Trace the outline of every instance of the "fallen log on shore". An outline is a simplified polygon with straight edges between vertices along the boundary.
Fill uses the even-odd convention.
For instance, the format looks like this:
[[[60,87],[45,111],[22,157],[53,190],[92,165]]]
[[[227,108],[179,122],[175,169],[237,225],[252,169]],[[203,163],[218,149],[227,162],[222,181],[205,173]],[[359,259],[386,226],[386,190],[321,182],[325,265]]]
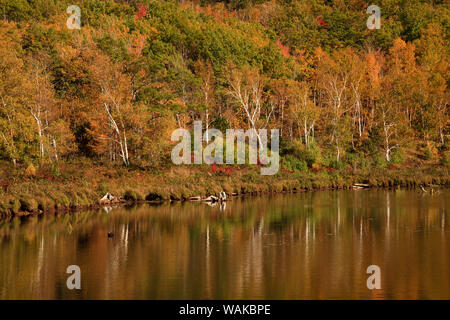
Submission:
[[[103,204],[119,203],[120,201],[119,199],[108,192],[100,199],[100,203]]]
[[[201,201],[206,202],[219,202],[219,198],[215,196],[211,195],[208,197],[204,198],[203,197]]]
[[[370,185],[368,184],[356,183],[352,186],[354,190],[355,189],[357,190],[361,189],[366,189],[370,188]]]

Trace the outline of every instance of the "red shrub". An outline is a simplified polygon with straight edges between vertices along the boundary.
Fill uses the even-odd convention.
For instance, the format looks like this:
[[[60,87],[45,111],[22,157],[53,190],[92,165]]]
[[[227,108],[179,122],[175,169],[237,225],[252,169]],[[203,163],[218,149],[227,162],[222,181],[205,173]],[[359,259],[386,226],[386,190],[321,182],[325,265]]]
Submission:
[[[135,19],[138,20],[142,19],[143,18],[147,15],[147,10],[148,6],[146,5],[140,4],[138,8],[138,12],[136,14]]]

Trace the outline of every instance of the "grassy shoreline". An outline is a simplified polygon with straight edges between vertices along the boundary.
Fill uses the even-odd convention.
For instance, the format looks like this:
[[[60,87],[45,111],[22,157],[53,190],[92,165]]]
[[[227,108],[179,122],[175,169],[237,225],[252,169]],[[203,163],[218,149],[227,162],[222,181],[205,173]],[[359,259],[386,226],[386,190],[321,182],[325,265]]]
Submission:
[[[421,185],[433,185],[450,186],[450,178],[447,166],[430,166],[403,168],[383,168],[364,173],[348,169],[340,170],[327,168],[317,171],[290,172],[284,169],[274,176],[261,176],[257,167],[240,166],[225,167],[213,169],[208,165],[172,167],[161,170],[128,169],[121,167],[110,167],[90,163],[64,164],[64,168],[55,168],[43,165],[36,170],[3,166],[0,182],[0,216],[23,215],[60,211],[79,210],[101,206],[100,199],[108,192],[121,199],[122,204],[149,201],[182,201],[194,196],[206,196],[224,191],[229,194],[234,193],[238,195],[342,189],[352,188],[354,183],[366,183],[372,187],[385,188],[400,187],[415,188]]]

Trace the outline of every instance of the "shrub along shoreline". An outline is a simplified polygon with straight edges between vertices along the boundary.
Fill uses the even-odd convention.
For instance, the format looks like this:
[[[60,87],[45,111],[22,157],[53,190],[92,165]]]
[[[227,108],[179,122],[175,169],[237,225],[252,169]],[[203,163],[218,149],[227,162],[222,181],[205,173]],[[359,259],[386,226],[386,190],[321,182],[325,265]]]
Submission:
[[[319,171],[292,171],[282,170],[274,176],[261,176],[258,168],[245,166],[239,167],[217,168],[205,165],[197,166],[172,167],[159,171],[152,170],[128,169],[121,167],[110,167],[91,165],[70,165],[66,164],[62,174],[53,174],[54,169],[43,167],[37,173],[28,169],[19,175],[19,170],[7,170],[3,173],[0,188],[0,216],[39,214],[40,213],[76,211],[103,206],[100,199],[108,192],[120,199],[120,203],[136,203],[150,201],[185,201],[190,197],[216,195],[222,190],[231,195],[245,195],[349,189],[356,183],[365,183],[371,188],[417,188],[421,185],[426,186],[450,186],[450,180],[447,167],[443,166],[379,169],[367,173],[357,172],[348,169],[340,170],[325,168]]]

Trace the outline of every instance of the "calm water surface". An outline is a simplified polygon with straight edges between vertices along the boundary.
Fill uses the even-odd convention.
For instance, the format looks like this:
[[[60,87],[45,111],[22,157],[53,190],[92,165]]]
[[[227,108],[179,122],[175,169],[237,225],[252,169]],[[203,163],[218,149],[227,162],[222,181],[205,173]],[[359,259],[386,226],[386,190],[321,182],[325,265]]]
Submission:
[[[0,220],[0,299],[418,299],[450,299],[450,229],[449,210],[450,190],[443,190],[437,195],[423,195],[415,191],[362,190],[358,191],[321,192],[233,199],[225,208],[211,207],[202,203],[181,203],[133,208],[116,208],[108,212],[104,210],[54,216],[50,215],[18,219]],[[80,265],[82,290],[69,291],[66,286],[66,268],[70,265]],[[371,291],[366,288],[367,267],[373,264],[381,266],[381,289]],[[113,232],[114,237],[108,239],[108,232]]]

